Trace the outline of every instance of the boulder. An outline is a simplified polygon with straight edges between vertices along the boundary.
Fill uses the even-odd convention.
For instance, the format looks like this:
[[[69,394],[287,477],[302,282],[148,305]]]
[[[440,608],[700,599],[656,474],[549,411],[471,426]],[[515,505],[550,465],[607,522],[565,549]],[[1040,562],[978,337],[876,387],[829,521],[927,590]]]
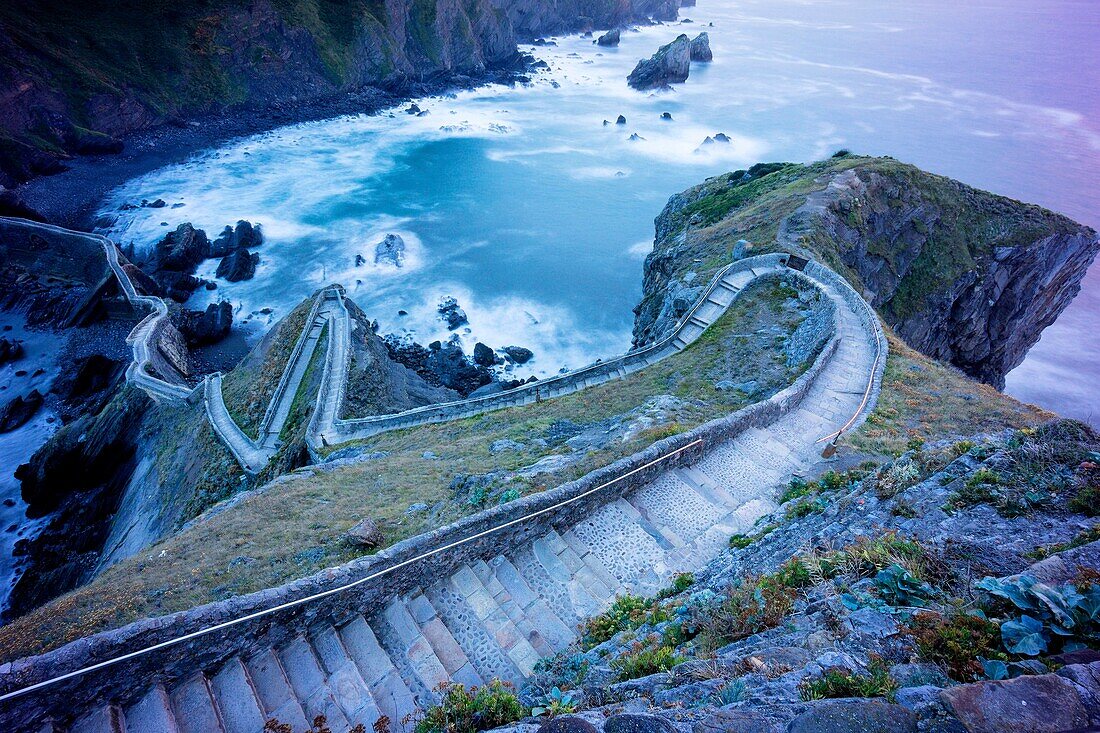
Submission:
[[[624,115],[620,114],[617,118],[615,124],[621,125],[625,125],[627,122],[627,120]]]
[[[709,716],[697,722],[693,728],[693,733],[776,733],[780,730],[779,721],[761,712],[752,710],[751,709],[720,709]]]
[[[823,701],[814,705],[811,709],[795,718],[788,727],[788,733],[917,733],[917,717],[913,712],[902,706],[876,699],[843,699]]]
[[[241,248],[229,252],[219,263],[216,272],[216,276],[232,282],[236,282],[250,279],[254,276],[259,260],[259,254],[249,252],[245,249]]]
[[[442,299],[439,304],[437,309],[441,319],[445,322],[450,330],[455,330],[468,323],[468,319],[464,310],[460,307],[455,298],[448,296]]]
[[[399,268],[403,266],[406,246],[404,240],[398,235],[390,233],[385,236],[375,247],[374,263],[379,264],[384,263],[392,265]]]
[[[24,348],[21,341],[6,338],[0,338],[0,365],[18,360],[24,356]]]
[[[385,540],[384,535],[376,522],[368,516],[358,522],[344,534],[344,539],[351,544],[362,548],[371,549],[381,547]]]
[[[158,296],[162,294],[162,290],[159,283],[139,268],[131,263],[126,263],[121,265],[123,270],[128,276],[135,287],[142,293],[148,295]]]
[[[691,50],[691,41],[683,34],[670,43],[663,46],[649,59],[641,60],[628,77],[627,81],[630,86],[639,90],[647,90],[661,88],[673,83],[683,83],[688,77],[690,68]]]
[[[663,120],[668,121],[672,121],[673,117],[670,112],[665,111],[667,112],[662,112],[660,118]]]
[[[703,32],[690,41],[690,60],[698,62],[712,62],[713,56],[709,41],[709,37],[707,32]]]
[[[227,300],[216,304],[209,304],[205,311],[185,310],[181,312],[178,329],[189,345],[198,346],[219,342],[227,336],[231,328],[233,320],[232,306]]]
[[[491,348],[481,342],[477,342],[474,349],[473,356],[474,363],[481,366],[490,367],[496,365],[502,361]]]
[[[517,364],[524,364],[531,360],[534,355],[532,351],[526,348],[517,346],[506,346],[501,349],[510,360]]]
[[[43,396],[36,390],[32,390],[28,395],[15,398],[0,409],[0,434],[10,432],[21,427],[33,418],[43,403]]]
[[[183,223],[163,238],[154,248],[155,260],[154,266],[156,271],[172,271],[192,274],[198,264],[206,257],[210,247],[210,243],[204,231],[195,229],[190,223]]]
[[[598,733],[596,727],[591,723],[578,716],[568,715],[554,717],[546,722],[539,728],[537,733]]]
[[[1051,733],[1085,728],[1090,722],[1079,692],[1069,680],[1054,674],[1034,676],[1023,676],[1004,681],[975,683],[946,689],[941,694],[945,704],[958,718],[970,733]]]
[[[604,723],[604,733],[678,733],[677,728],[665,718],[653,715],[639,714],[620,714],[609,717]]]
[[[599,36],[596,42],[600,46],[611,47],[618,46],[621,37],[620,30],[616,28],[608,31],[608,32]]]

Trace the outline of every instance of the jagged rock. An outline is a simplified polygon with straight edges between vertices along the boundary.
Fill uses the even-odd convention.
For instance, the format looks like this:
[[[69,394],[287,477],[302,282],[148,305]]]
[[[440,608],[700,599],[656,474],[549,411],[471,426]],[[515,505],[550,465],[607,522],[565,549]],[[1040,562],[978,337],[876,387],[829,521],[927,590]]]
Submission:
[[[670,112],[665,111],[667,112],[662,112],[660,117],[662,120],[671,121],[673,120],[673,117]]]
[[[184,337],[189,345],[196,346],[217,343],[227,336],[231,328],[233,320],[232,306],[227,300],[216,304],[209,304],[205,311],[183,310],[180,315],[179,331]]]
[[[398,235],[390,233],[386,235],[375,247],[375,251],[374,260],[375,264],[387,263],[399,268],[403,266],[406,246],[404,240]]]
[[[437,309],[441,319],[445,322],[450,330],[455,330],[468,323],[468,319],[466,313],[458,304],[456,299],[450,296],[442,298]]]
[[[632,133],[627,140],[632,141],[644,141],[645,138],[636,133]]]
[[[155,258],[154,268],[158,271],[172,271],[190,274],[207,255],[210,244],[206,234],[203,230],[196,229],[189,223],[183,223],[163,238],[154,248]]]
[[[132,283],[139,292],[148,295],[160,296],[163,292],[159,284],[151,277],[135,265],[131,263],[123,263],[122,268],[129,277]]]
[[[599,36],[596,42],[599,46],[612,47],[617,46],[620,42],[620,30],[616,28],[609,31]]]
[[[0,365],[18,360],[22,358],[24,354],[24,348],[22,342],[4,337],[0,339]]]
[[[177,302],[182,303],[188,299],[193,291],[197,289],[203,282],[192,274],[171,271],[157,273],[156,279],[166,295]]]
[[[1089,724],[1089,717],[1077,690],[1069,680],[1054,674],[1034,676],[1023,676],[999,682],[982,682],[945,689],[941,694],[944,702],[970,733],[1047,733],[1083,729]]]
[[[17,397],[6,404],[0,411],[0,434],[10,432],[19,428],[31,420],[43,404],[43,396],[35,389],[26,395]]]
[[[620,114],[617,118],[615,124],[621,125],[625,125],[627,122],[627,120],[624,115]]]
[[[165,208],[168,204],[162,199],[158,198],[152,202],[145,205],[149,208]]]
[[[810,710],[795,718],[788,726],[788,733],[917,733],[917,719],[914,713],[902,706],[879,700],[830,700],[817,703]]]
[[[655,715],[635,714],[619,714],[608,718],[603,725],[604,733],[677,733],[677,728],[664,718]]]
[[[698,62],[709,62],[713,60],[713,56],[709,41],[709,36],[707,32],[703,32],[690,41],[690,60]]]
[[[501,349],[510,360],[517,364],[525,364],[533,358],[534,354],[530,349],[518,346],[506,346]]]
[[[363,548],[370,549],[381,547],[385,541],[384,534],[376,522],[372,518],[368,517],[361,520],[345,533],[344,537],[349,543]]]
[[[477,342],[474,348],[473,357],[474,363],[482,366],[489,367],[496,365],[502,361],[496,354],[495,351],[483,343]]]
[[[686,35],[680,35],[677,39],[662,47],[649,59],[640,61],[628,77],[628,84],[635,89],[644,90],[660,88],[672,83],[683,83],[688,77],[690,68],[691,42]]]
[[[236,282],[250,279],[254,276],[260,257],[258,253],[251,253],[241,247],[230,252],[220,261],[216,271],[216,276],[232,282]]]
[[[218,237],[211,243],[206,257],[222,257],[238,249],[246,249],[258,247],[262,244],[263,240],[262,228],[258,224],[254,226],[249,221],[239,220],[234,227],[226,226]]]
[[[360,254],[356,254],[354,262],[355,262],[355,267],[361,267],[365,262],[365,258]]]

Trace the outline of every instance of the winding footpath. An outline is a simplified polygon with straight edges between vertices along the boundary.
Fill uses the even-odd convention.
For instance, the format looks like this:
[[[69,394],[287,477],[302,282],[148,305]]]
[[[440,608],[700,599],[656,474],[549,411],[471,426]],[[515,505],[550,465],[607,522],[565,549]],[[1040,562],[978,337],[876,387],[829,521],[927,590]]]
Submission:
[[[526,514],[484,528],[448,543],[447,527],[425,536],[416,555],[378,553],[381,570],[356,578],[353,563],[289,585],[247,596],[248,603],[268,604],[241,617],[230,616],[235,600],[97,635],[36,658],[0,668],[0,722],[13,730],[46,730],[85,733],[260,733],[272,717],[301,731],[320,714],[335,731],[388,718],[391,731],[412,729],[405,717],[436,699],[435,687],[446,680],[478,685],[495,677],[520,683],[533,673],[537,661],[565,648],[577,637],[576,624],[606,608],[618,593],[653,593],[680,572],[697,570],[724,549],[731,534],[748,532],[757,520],[775,509],[774,489],[795,474],[811,473],[821,461],[822,441],[859,424],[873,407],[885,360],[885,337],[872,310],[838,275],[810,262],[804,273],[835,305],[835,333],[812,366],[795,384],[768,400],[716,421],[720,426],[609,481],[559,501],[558,489],[545,493],[555,502],[531,512],[541,494],[514,503]],[[748,282],[764,273],[752,268],[724,271],[673,335],[645,358],[657,359],[664,348],[682,349],[720,315]],[[336,429],[345,345],[330,327],[323,384],[315,413],[321,439]],[[341,319],[342,294],[316,310],[332,324]],[[592,376],[596,384],[629,367],[623,363]],[[488,518],[510,516],[506,505],[481,513]],[[163,639],[135,649],[128,639]],[[217,624],[193,628],[197,618],[218,619]],[[595,503],[571,510],[570,503],[584,499]],[[318,590],[301,598],[293,591],[306,587]],[[685,451],[698,452],[690,461],[678,459]]]

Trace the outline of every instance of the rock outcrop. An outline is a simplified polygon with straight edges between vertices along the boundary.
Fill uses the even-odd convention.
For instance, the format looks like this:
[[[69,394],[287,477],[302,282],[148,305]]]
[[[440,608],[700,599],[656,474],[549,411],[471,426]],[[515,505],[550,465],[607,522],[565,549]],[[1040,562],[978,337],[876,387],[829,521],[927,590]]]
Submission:
[[[18,396],[0,408],[0,434],[13,431],[30,421],[41,407],[44,400],[43,396],[37,389],[33,389],[25,396]]]
[[[260,257],[259,253],[251,253],[244,249],[237,249],[228,254],[220,261],[216,270],[216,276],[232,282],[237,282],[250,279],[254,276]]]
[[[446,323],[448,328],[453,331],[469,323],[466,312],[461,308],[456,299],[450,296],[446,296],[440,302],[437,309],[440,319]]]
[[[767,211],[794,211],[779,220],[778,241],[752,242],[754,250],[778,248],[846,266],[853,281],[893,329],[913,347],[934,358],[954,364],[971,376],[1000,388],[1007,374],[1076,295],[1085,274],[1100,248],[1096,232],[1050,211],[985,192],[892,160],[845,156],[813,165],[763,164],[715,178],[671,198],[656,222],[656,246],[645,262],[644,298],[635,311],[634,341],[637,346],[659,339],[676,321],[691,277],[697,277],[697,261],[727,262],[731,252],[714,250],[716,237],[695,236],[695,230],[742,232],[751,229],[749,209],[767,196]]]
[[[398,235],[390,233],[386,235],[375,247],[374,262],[377,264],[385,263],[399,268],[403,266],[405,255],[406,246],[403,238]]]
[[[687,35],[681,35],[673,41],[661,47],[651,58],[640,61],[628,77],[627,81],[630,86],[639,90],[646,90],[662,88],[672,83],[683,83],[689,76],[692,44]]]
[[[696,62],[709,62],[713,60],[713,55],[710,47],[709,36],[707,32],[703,32],[690,41],[690,60]]]
[[[216,304],[209,304],[204,311],[182,310],[179,319],[178,329],[190,346],[200,346],[216,343],[227,337],[233,322],[233,313],[232,306],[227,300]]]
[[[621,38],[620,30],[616,28],[609,31],[599,36],[596,41],[597,45],[605,47],[614,47],[619,45]]]

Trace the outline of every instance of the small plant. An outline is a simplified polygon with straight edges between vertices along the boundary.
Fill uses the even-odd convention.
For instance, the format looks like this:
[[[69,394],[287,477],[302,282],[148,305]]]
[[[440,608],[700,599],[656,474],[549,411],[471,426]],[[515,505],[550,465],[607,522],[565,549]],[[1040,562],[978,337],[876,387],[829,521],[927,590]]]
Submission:
[[[473,733],[506,725],[527,716],[527,710],[520,702],[511,684],[494,678],[487,685],[467,688],[460,684],[445,682],[435,688],[441,702],[426,709],[415,717],[415,733]]]
[[[690,572],[676,574],[670,586],[661,590],[658,594],[658,598],[662,599],[677,595],[686,590],[694,584],[695,580],[694,574]]]
[[[878,473],[875,479],[875,493],[881,499],[886,500],[894,497],[920,480],[921,472],[919,464],[915,461],[907,459],[900,459]]]
[[[625,594],[616,598],[607,611],[586,620],[580,627],[581,649],[588,650],[610,639],[621,631],[636,629],[646,624],[654,624],[671,619],[671,613],[655,599],[649,599],[629,594]]]
[[[546,716],[552,718],[559,715],[572,713],[576,711],[580,695],[576,692],[564,692],[555,685],[547,695],[540,697],[531,710],[531,715],[537,717]]]
[[[1014,610],[1023,611],[1017,617],[1006,620],[999,626],[1005,650],[1013,654],[1034,657],[1049,651],[1065,650],[1070,651],[1081,648],[1088,642],[1096,643],[1100,629],[1100,587],[1093,585],[1081,590],[1072,582],[1053,587],[1043,583],[1026,574],[998,579],[987,576],[974,586],[1011,605]]]
[[[717,706],[725,706],[744,701],[746,694],[746,684],[744,680],[740,678],[736,678],[728,681],[723,684],[711,695],[709,700],[710,704]]]
[[[998,626],[981,615],[965,613],[955,613],[946,617],[926,612],[916,614],[905,631],[915,640],[921,658],[939,665],[945,669],[951,678],[963,682],[970,682],[984,678],[984,669],[979,658],[1008,660],[1001,649]]]
[[[510,488],[499,494],[498,503],[502,505],[520,499],[521,495],[518,489],[514,488]]]
[[[817,488],[815,484],[808,482],[797,476],[790,479],[787,486],[778,499],[778,504],[783,504],[796,499],[804,497],[815,492]]]
[[[882,598],[889,604],[893,606],[913,606],[930,597],[934,592],[930,586],[916,578],[901,566],[895,563],[879,571],[875,578],[875,585]]]
[[[753,538],[742,534],[735,534],[729,538],[729,547],[732,549],[743,549],[749,546],[754,542]]]
[[[903,518],[915,518],[918,514],[916,509],[912,503],[902,498],[897,498],[890,512],[894,515]]]
[[[683,657],[678,656],[673,648],[663,645],[648,645],[644,642],[638,640],[628,651],[611,661],[611,668],[617,672],[619,681],[634,679],[669,670],[676,665],[684,661]]]
[[[883,697],[892,701],[894,694],[899,686],[890,674],[889,667],[884,660],[878,657],[871,657],[867,674],[854,673],[842,668],[832,668],[825,670],[821,677],[804,681],[800,686],[800,692],[802,699],[807,701],[834,698],[865,697]]]
[[[827,502],[821,498],[811,500],[807,498],[803,498],[791,505],[787,511],[787,518],[800,519],[815,513],[819,513],[825,509]]]

